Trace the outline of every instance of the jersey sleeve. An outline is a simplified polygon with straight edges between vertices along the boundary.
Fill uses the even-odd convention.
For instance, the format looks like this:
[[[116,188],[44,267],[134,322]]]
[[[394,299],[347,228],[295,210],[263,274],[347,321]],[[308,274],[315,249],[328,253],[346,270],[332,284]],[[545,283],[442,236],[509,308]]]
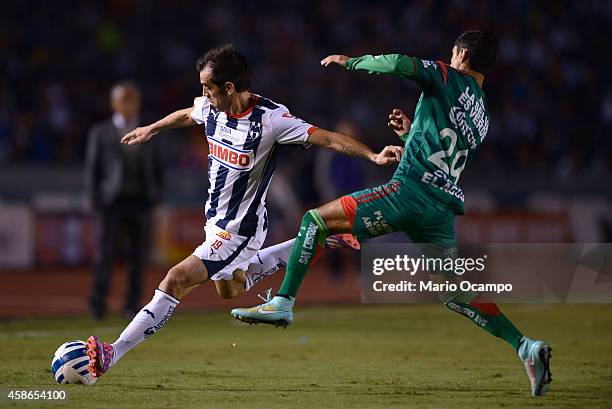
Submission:
[[[278,109],[270,113],[270,126],[276,142],[282,144],[306,144],[309,136],[318,128],[297,117],[290,114],[287,110]]]
[[[191,113],[191,116],[194,121],[199,124],[205,124],[210,106],[209,98],[203,97],[196,97],[194,100],[193,109]]]
[[[369,55],[348,59],[346,66],[346,70],[362,70],[366,71],[370,74],[384,74],[395,75],[416,81],[424,90],[440,88],[446,85],[448,72],[446,65],[440,61],[435,61],[421,60],[417,58],[399,54],[376,55],[375,56]]]

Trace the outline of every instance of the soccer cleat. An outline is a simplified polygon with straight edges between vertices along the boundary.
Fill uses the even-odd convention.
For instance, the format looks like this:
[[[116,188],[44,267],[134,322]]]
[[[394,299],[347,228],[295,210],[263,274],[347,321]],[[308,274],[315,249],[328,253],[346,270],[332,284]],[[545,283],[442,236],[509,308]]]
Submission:
[[[249,308],[236,308],[231,310],[231,315],[241,321],[251,324],[265,323],[285,328],[293,322],[293,315],[292,310],[294,302],[294,298],[288,299],[284,297],[276,296],[272,298],[270,297],[271,290],[267,290],[266,298],[259,296],[266,302],[257,306]]]
[[[90,336],[87,341],[87,354],[89,358],[88,370],[94,378],[100,377],[109,369],[114,353],[112,345],[103,342],[96,336]]]
[[[354,235],[349,233],[343,234],[335,234],[330,236],[326,239],[324,247],[327,248],[348,248],[356,250],[360,250],[360,243]]]
[[[543,396],[547,392],[552,381],[552,375],[550,369],[550,362],[552,349],[545,341],[533,340],[523,336],[518,352],[519,357],[524,363],[531,385],[532,396]]]

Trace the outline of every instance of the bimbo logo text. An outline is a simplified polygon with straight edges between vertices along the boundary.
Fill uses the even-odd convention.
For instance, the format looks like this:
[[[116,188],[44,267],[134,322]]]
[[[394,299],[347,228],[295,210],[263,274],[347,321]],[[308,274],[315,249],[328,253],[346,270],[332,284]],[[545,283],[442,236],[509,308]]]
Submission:
[[[249,170],[253,167],[254,157],[252,150],[250,151],[246,151],[234,148],[228,145],[221,143],[209,138],[208,144],[209,146],[209,155],[218,161],[230,168],[243,171],[244,170]]]

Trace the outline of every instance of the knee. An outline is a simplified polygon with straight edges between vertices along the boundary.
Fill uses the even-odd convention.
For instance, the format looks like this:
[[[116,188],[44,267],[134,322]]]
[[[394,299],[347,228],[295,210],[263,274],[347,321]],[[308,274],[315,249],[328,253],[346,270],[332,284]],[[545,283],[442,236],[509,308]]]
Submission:
[[[223,288],[225,289],[220,289],[218,292],[222,299],[231,299],[236,298],[239,294],[240,296],[240,292],[233,288]]]
[[[229,285],[217,286],[217,291],[220,296],[224,299],[233,299],[245,292],[244,285],[239,283],[228,282]]]
[[[303,216],[301,221],[301,225],[304,229],[307,226],[315,225],[320,232],[325,233],[329,235],[329,226],[327,220],[327,218],[322,215],[318,208],[314,208],[307,211]]]
[[[166,288],[169,292],[175,296],[183,292],[186,288],[190,286],[188,276],[184,270],[175,266],[170,269],[167,273],[160,287]]]
[[[313,209],[306,211],[303,215],[301,220],[302,222],[303,223],[312,219],[312,215]]]

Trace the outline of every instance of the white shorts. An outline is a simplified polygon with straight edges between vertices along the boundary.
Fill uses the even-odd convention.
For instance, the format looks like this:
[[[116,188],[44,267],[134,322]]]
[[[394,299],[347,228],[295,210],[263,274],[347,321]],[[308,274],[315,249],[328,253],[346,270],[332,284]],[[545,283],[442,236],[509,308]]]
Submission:
[[[207,269],[209,278],[213,280],[232,280],[234,271],[238,269],[246,270],[251,259],[261,248],[265,240],[267,231],[265,230],[257,232],[255,236],[247,237],[226,231],[213,224],[206,224],[204,228],[205,232],[205,241],[194,250],[193,255],[201,259]]]

